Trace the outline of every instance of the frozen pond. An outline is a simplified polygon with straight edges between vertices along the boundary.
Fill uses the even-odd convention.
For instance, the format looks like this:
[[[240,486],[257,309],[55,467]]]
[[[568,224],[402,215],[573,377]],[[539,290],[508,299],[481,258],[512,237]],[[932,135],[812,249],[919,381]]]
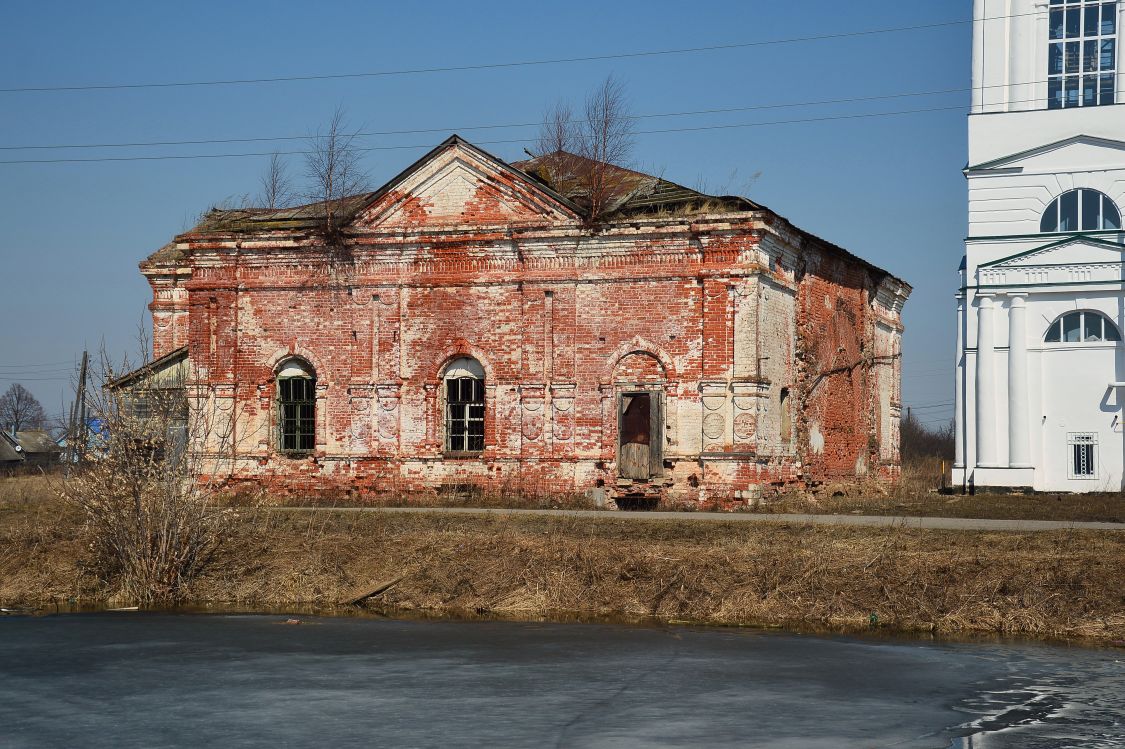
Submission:
[[[284,625],[285,616],[247,615],[102,614],[0,619],[0,747],[78,746],[115,747],[209,746],[564,747],[974,747],[1125,747],[1125,652],[1024,644],[957,644],[810,636],[760,631],[566,624],[307,618],[298,626]]]

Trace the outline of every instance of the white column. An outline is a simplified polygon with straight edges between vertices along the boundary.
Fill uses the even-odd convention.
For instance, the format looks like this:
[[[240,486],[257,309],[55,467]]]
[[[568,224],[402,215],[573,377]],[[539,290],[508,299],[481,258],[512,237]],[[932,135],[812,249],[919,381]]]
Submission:
[[[971,113],[979,113],[983,111],[984,59],[983,45],[984,41],[984,24],[985,4],[984,0],[974,0],[972,54],[972,76]]]
[[[1014,468],[1024,468],[1031,467],[1029,443],[1029,420],[1027,331],[1025,294],[1010,294],[1011,300],[1009,311],[1008,403],[1009,465]]]
[[[993,314],[993,300],[991,295],[978,294],[978,321],[976,375],[975,389],[976,393],[976,427],[977,431],[976,450],[978,467],[999,467],[997,437],[997,413],[995,372],[996,368],[995,337]]]
[[[965,466],[965,433],[964,394],[965,360],[963,328],[965,323],[965,296],[963,292],[956,295],[957,303],[956,317],[955,388],[954,421],[955,425],[955,457],[954,466],[960,468]]]
[[[1034,82],[1023,88],[1025,94],[1017,98],[1034,100],[1020,105],[1019,110],[1033,110],[1044,109],[1048,107],[1047,97],[1048,83],[1044,76],[1034,74],[1035,71],[1047,69],[1048,46],[1041,41],[1049,38],[1049,4],[1044,0],[1040,0],[1035,4],[1034,35],[1026,45],[1029,69],[1033,72],[1025,80]]]

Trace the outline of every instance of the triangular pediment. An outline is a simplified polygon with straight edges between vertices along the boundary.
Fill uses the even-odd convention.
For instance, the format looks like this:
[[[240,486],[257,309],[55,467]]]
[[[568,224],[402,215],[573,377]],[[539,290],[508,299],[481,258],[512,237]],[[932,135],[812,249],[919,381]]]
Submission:
[[[970,166],[966,169],[967,173],[1016,170],[1034,172],[1074,171],[1085,168],[1104,170],[1125,166],[1125,141],[1082,135],[1069,138],[1023,151],[984,163]]]
[[[982,264],[980,268],[995,268],[995,269],[1068,265],[1084,265],[1100,263],[1122,263],[1125,245],[1118,243],[1092,237],[1074,236],[988,263]]]
[[[556,223],[570,223],[580,219],[576,208],[518,170],[454,136],[383,187],[351,223],[356,230],[384,228],[401,229],[448,226],[550,225]]]

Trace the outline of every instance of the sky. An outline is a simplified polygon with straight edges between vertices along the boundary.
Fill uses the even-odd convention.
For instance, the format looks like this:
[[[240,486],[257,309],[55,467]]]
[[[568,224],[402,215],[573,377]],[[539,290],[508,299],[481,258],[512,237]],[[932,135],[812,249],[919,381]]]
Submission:
[[[637,129],[632,165],[704,191],[744,194],[816,234],[903,278],[915,288],[904,312],[903,398],[934,427],[952,417],[956,273],[966,230],[966,118],[970,81],[971,3],[823,0],[719,2],[419,3],[188,3],[19,3],[5,9],[0,62],[0,116],[0,162],[188,155],[196,158],[0,164],[0,390],[21,381],[55,414],[72,395],[71,371],[82,350],[106,348],[115,358],[135,351],[151,293],[136,265],[211,206],[257,194],[267,155],[197,158],[219,154],[257,154],[306,148],[302,140],[117,147],[103,144],[307,136],[342,108],[352,126],[368,131],[432,130],[366,137],[364,164],[378,186],[454,132],[506,160],[517,160],[536,135],[535,126],[476,128],[534,123],[560,98],[578,102],[610,73],[624,83]],[[374,72],[388,75],[249,84],[12,91],[26,89],[316,76]],[[479,66],[609,56],[615,58],[483,68]],[[299,179],[302,157],[291,155],[288,168]],[[686,49],[697,51],[625,57],[634,53]]]

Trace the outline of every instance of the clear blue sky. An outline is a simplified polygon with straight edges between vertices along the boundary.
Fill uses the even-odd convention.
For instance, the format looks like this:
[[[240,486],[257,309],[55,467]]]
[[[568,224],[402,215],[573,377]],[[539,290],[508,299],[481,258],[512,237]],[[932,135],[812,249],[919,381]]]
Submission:
[[[558,97],[579,99],[610,72],[626,82],[634,114],[651,114],[962,89],[954,93],[887,100],[639,120],[638,130],[739,124],[957,106],[962,109],[871,118],[639,135],[634,162],[680,183],[741,191],[807,229],[908,280],[915,288],[905,312],[904,400],[914,406],[951,403],[956,275],[965,231],[965,113],[969,99],[971,27],[968,23],[924,30],[674,55],[415,75],[247,85],[0,94],[0,146],[20,146],[306,135],[343,105],[353,122],[372,130],[440,128],[442,132],[370,138],[368,145],[418,147],[370,152],[366,163],[378,185],[455,131],[507,160],[522,155],[522,144],[488,142],[534,137],[534,128],[472,130],[471,126],[535,122]],[[19,3],[6,8],[0,59],[0,88],[250,78],[444,67],[742,43],[970,19],[971,2],[905,3],[898,0],[767,2],[649,2],[339,3]],[[0,389],[20,378],[53,413],[70,391],[54,368],[104,341],[112,353],[132,349],[150,294],[136,264],[211,204],[257,190],[266,157],[151,161],[0,165]],[[303,147],[284,143],[0,151],[1,160],[230,153]],[[925,419],[949,418],[952,407],[925,409]]]

